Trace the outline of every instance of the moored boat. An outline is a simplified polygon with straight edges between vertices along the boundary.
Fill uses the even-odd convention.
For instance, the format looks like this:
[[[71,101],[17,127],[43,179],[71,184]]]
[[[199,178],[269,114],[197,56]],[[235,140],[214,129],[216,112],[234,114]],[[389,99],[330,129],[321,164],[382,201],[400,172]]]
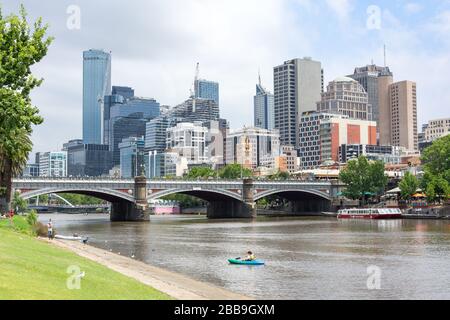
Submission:
[[[402,218],[402,211],[398,208],[352,208],[350,209],[342,209],[338,211],[337,217],[341,219],[349,218],[352,219],[397,219]]]

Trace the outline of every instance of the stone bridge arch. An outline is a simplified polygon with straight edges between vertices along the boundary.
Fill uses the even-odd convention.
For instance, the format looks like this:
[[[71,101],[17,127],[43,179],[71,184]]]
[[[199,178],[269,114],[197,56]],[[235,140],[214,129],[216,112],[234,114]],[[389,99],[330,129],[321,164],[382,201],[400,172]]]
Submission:
[[[56,187],[52,187],[48,188],[44,188],[21,192],[21,197],[26,200],[38,196],[54,193],[70,193],[86,195],[92,196],[112,203],[124,202],[135,203],[135,199],[133,194],[128,194],[124,192],[115,190],[114,189],[100,188],[93,189],[87,188],[76,188],[72,187],[68,188]]]

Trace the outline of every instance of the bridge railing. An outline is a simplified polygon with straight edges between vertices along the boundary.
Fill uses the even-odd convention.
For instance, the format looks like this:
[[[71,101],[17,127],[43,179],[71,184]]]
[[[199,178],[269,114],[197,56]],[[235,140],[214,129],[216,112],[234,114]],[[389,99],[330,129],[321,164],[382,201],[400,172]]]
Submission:
[[[134,183],[134,178],[105,177],[19,177],[12,180],[15,181],[63,181],[84,182],[95,181],[108,182],[108,181],[116,183],[117,182]],[[315,178],[301,178],[279,179],[253,178],[253,183],[325,183],[335,185],[342,184],[337,180],[327,180]],[[232,179],[212,178],[214,179],[206,178],[196,178],[192,179],[180,178],[147,178],[147,183],[182,182],[234,182],[234,183],[243,181],[243,179]]]

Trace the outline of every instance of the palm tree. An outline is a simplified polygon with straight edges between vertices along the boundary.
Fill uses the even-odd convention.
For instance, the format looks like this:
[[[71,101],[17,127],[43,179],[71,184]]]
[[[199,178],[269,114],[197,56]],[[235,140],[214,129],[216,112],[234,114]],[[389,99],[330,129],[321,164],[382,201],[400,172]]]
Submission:
[[[12,192],[12,178],[21,175],[25,166],[26,166],[28,160],[28,156],[32,149],[32,143],[28,131],[25,129],[17,129],[12,131],[12,134],[6,136],[0,142],[0,212],[9,212]]]

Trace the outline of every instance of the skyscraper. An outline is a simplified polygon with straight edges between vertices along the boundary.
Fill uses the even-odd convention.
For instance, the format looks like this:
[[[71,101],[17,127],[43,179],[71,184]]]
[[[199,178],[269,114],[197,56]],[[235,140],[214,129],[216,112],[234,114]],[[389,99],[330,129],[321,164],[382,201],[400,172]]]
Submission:
[[[321,97],[321,101],[317,102],[317,111],[319,112],[343,114],[349,116],[350,118],[362,120],[372,120],[372,110],[370,105],[368,102],[368,96],[361,84],[349,77],[339,77],[329,83],[326,92],[322,93]]]
[[[96,145],[98,144],[84,144],[82,140],[71,140],[64,144],[63,151],[67,151],[67,176],[82,177],[88,176],[91,177],[106,175],[112,167],[112,153],[109,149],[109,146],[104,144]]]
[[[104,119],[104,95],[111,95],[111,54],[100,50],[91,49],[83,52],[83,141],[87,144],[99,144],[103,143]]]
[[[197,79],[194,83],[195,94],[195,98],[200,98],[205,99],[214,100],[217,105],[219,105],[219,83],[202,79]]]
[[[237,163],[248,169],[255,169],[259,167],[265,167],[269,168],[274,167],[276,157],[280,156],[280,143],[278,130],[269,130],[252,127],[245,127],[241,129],[229,132],[226,138],[226,163],[229,164]]]
[[[388,76],[392,77],[393,75],[388,67],[381,67],[373,64],[362,67],[358,67],[354,69],[354,74],[347,76],[354,79],[360,83],[368,94],[368,102],[372,108],[372,120],[377,122],[377,130],[380,130],[379,107],[378,82],[378,78],[382,76],[384,77]]]
[[[275,128],[280,130],[280,140],[282,145],[289,145],[299,147],[298,139],[299,121],[303,112],[315,110],[317,101],[320,100],[323,89],[323,72],[320,62],[311,60],[311,58],[307,57],[302,59],[295,59],[284,62],[284,64],[274,67],[274,108]]]
[[[261,84],[261,80],[259,77],[259,82],[256,86],[256,94],[254,97],[254,126],[260,128],[271,130],[275,128],[274,109],[274,95],[265,89]]]
[[[145,168],[147,165],[146,163],[149,159],[145,156],[144,149],[144,137],[129,137],[124,139],[119,143],[118,147],[120,150],[120,161],[121,177],[126,178],[132,178],[145,173]]]
[[[408,150],[418,150],[417,110],[417,94],[416,83],[411,81],[401,81],[389,85],[388,90],[388,96],[385,102],[380,105],[380,119],[384,122],[388,122],[390,126],[384,124],[380,130],[380,145],[390,145],[404,147]]]
[[[171,118],[178,118],[183,119],[184,122],[195,122],[193,121],[204,122],[216,120],[220,119],[220,114],[218,105],[215,101],[210,99],[196,98],[191,98],[173,108],[168,112],[167,116]],[[195,101],[195,108],[194,105],[194,99]]]

